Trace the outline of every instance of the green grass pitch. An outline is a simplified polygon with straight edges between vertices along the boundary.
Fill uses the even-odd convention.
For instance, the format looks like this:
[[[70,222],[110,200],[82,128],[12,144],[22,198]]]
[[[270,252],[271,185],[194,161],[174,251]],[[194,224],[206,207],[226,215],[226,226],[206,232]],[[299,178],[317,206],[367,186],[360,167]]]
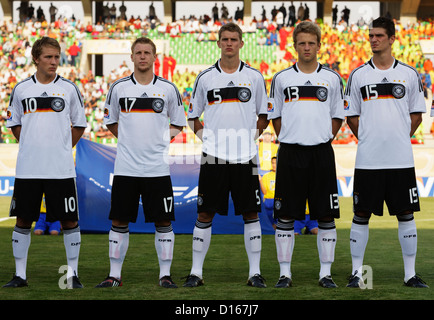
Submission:
[[[416,271],[430,286],[427,290],[403,287],[403,265],[401,251],[397,235],[397,219],[389,216],[386,208],[384,217],[373,217],[370,222],[370,235],[364,263],[372,268],[372,289],[346,289],[347,279],[351,271],[351,260],[349,244],[349,235],[352,217],[352,198],[341,198],[341,218],[336,221],[338,236],[335,259],[332,269],[332,275],[339,288],[325,289],[318,286],[319,263],[315,236],[307,235],[297,236],[292,264],[293,287],[288,289],[273,288],[279,277],[279,272],[273,235],[264,235],[262,243],[261,270],[268,286],[265,290],[246,286],[248,271],[247,259],[242,235],[213,235],[204,267],[204,286],[196,288],[183,288],[181,278],[188,274],[191,266],[191,234],[177,234],[175,240],[174,258],[172,266],[172,277],[178,285],[179,289],[164,289],[158,286],[159,269],[154,244],[154,234],[131,234],[128,253],[123,267],[123,287],[97,290],[93,287],[107,276],[109,269],[107,234],[83,234],[79,264],[79,276],[85,288],[78,290],[59,289],[59,281],[63,275],[58,269],[66,262],[62,236],[32,236],[27,272],[30,287],[15,289],[0,288],[0,303],[9,300],[172,300],[171,312],[186,301],[212,300],[217,301],[246,301],[260,303],[283,300],[434,300],[434,245],[434,198],[421,198],[421,211],[415,215],[418,229],[418,247]],[[2,219],[0,223],[0,286],[9,281],[16,270],[12,254],[11,235],[15,219]],[[10,198],[0,196],[0,219],[7,217]]]

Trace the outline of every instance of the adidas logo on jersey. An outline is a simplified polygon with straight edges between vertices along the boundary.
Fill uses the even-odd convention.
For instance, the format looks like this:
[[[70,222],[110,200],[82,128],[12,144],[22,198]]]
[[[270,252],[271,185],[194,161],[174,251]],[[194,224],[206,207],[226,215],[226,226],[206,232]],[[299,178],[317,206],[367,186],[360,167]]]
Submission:
[[[48,97],[48,95],[45,91],[40,95],[43,97]]]
[[[230,81],[227,85],[228,86],[234,86],[236,85],[232,82],[234,81]]]
[[[303,85],[312,85],[312,84],[309,80]]]
[[[149,97],[148,96],[145,91],[141,96],[143,98]]]
[[[389,82],[385,76],[381,82],[383,83],[385,83]]]

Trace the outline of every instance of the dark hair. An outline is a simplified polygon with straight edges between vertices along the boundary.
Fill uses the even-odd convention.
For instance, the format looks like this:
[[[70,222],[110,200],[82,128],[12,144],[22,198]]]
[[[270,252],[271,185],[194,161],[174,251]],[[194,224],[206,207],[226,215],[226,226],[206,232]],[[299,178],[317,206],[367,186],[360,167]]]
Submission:
[[[374,28],[382,28],[386,30],[386,34],[387,34],[389,38],[393,36],[395,36],[395,26],[394,22],[390,19],[385,17],[380,17],[374,20],[373,20],[369,28],[371,29]]]
[[[36,60],[39,58],[42,53],[42,48],[48,46],[54,47],[55,48],[59,50],[59,54],[61,52],[61,48],[57,40],[53,38],[47,37],[43,37],[39,39],[33,44],[31,52],[32,56],[33,63],[36,64]]]

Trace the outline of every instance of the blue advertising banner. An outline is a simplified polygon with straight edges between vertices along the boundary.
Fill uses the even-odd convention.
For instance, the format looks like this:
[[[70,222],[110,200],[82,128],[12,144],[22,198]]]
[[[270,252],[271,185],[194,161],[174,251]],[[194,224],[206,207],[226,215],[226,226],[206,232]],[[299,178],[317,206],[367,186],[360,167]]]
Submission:
[[[111,222],[108,218],[110,207],[111,188],[113,178],[114,162],[116,154],[116,148],[111,147],[81,139],[77,145],[76,154],[77,186],[79,203],[80,229],[84,232],[108,232],[111,227]],[[175,214],[175,220],[173,224],[174,232],[180,234],[192,234],[197,216],[197,189],[200,161],[200,156],[187,155],[183,156],[169,156],[172,183],[174,192]],[[228,216],[216,215],[213,221],[212,230],[213,234],[243,234],[244,224],[241,216],[235,216],[232,201],[230,199]],[[140,203],[137,221],[129,225],[130,232],[139,233],[155,233],[154,223],[144,223],[143,208]],[[264,234],[274,234],[274,230],[264,213],[260,213],[261,223]]]

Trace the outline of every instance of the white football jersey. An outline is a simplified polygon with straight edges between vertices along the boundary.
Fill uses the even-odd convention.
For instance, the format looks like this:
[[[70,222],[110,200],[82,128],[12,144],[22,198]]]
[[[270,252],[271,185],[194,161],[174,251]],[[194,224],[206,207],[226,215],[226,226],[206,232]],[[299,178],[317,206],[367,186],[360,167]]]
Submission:
[[[76,177],[72,148],[71,126],[76,127],[86,127],[86,120],[82,97],[78,87],[72,82],[58,75],[50,84],[39,83],[35,74],[17,84],[12,91],[7,112],[7,127],[21,126],[21,130],[19,142],[19,149],[16,167],[16,177],[31,179],[62,179]]]
[[[212,156],[235,163],[247,162],[256,155],[255,137],[257,125],[257,115],[267,113],[267,95],[264,78],[260,72],[241,61],[237,71],[229,74],[220,69],[220,59],[216,64],[200,73],[195,81],[189,108],[188,119],[198,118],[203,114],[204,127],[202,151]]]
[[[351,72],[345,92],[345,116],[359,116],[358,145],[355,168],[366,169],[409,168],[414,166],[414,162],[410,136],[411,124],[410,113],[426,113],[426,106],[423,93],[423,87],[418,72],[413,68],[397,60],[388,70],[382,70],[377,68],[371,60]]]
[[[170,142],[170,124],[177,126],[186,126],[186,117],[179,91],[174,84],[160,77],[154,75],[154,79],[147,85],[143,85],[136,81],[134,73],[113,83],[109,90],[106,101],[104,120],[105,125],[118,123],[118,136],[117,153],[115,161],[114,175],[141,177],[150,177],[165,176],[170,175],[168,153]]]
[[[304,145],[309,146],[316,145],[330,141],[333,137],[332,128],[332,118],[344,119],[343,104],[343,85],[342,80],[338,73],[320,64],[315,72],[308,74],[301,72],[296,64],[275,74],[272,81],[268,109],[268,118],[271,119],[281,118],[281,129],[279,135],[278,140],[283,143]]]

